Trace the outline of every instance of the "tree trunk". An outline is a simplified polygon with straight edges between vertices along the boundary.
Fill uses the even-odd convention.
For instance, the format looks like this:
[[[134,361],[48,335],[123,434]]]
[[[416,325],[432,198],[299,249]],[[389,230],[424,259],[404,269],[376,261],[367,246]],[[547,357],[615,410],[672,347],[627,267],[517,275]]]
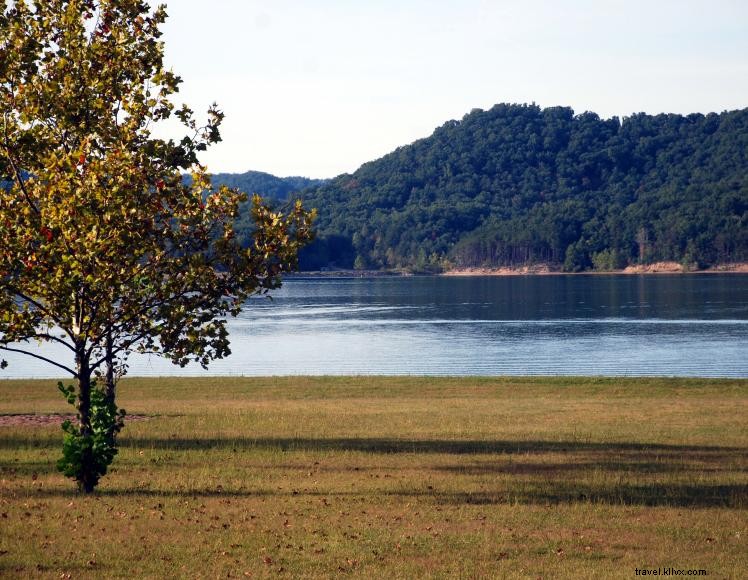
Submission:
[[[92,437],[93,433],[91,421],[91,377],[90,362],[82,344],[76,347],[76,364],[78,376],[78,423],[81,437],[84,439]],[[76,479],[80,490],[86,493],[90,493],[94,490],[98,477],[96,471],[92,447],[87,446],[82,450],[80,470]]]
[[[106,337],[105,354],[105,363],[106,367],[105,374],[105,403],[116,409],[116,377],[113,351],[114,347],[112,337],[111,330],[109,330]],[[110,445],[116,448],[116,442],[117,434],[122,425],[121,421],[116,421],[108,427],[107,435]]]
[[[106,347],[105,360],[106,358],[105,391],[106,401],[111,404],[115,403],[116,397],[116,383],[114,366],[113,343],[111,330],[108,330],[106,338]]]

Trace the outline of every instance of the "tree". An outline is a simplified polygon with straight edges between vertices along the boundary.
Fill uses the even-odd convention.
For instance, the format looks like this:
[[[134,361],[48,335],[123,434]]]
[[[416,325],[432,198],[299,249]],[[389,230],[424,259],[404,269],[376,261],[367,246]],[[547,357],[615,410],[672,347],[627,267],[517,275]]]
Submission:
[[[0,182],[0,240],[0,350],[23,353],[44,360],[73,377],[77,385],[59,387],[77,410],[76,422],[66,422],[61,469],[86,492],[92,491],[116,453],[116,435],[122,425],[123,412],[116,408],[116,382],[126,372],[128,356],[134,352],[158,353],[183,366],[194,360],[205,368],[211,360],[230,354],[225,318],[237,315],[248,296],[280,287],[282,273],[295,267],[299,248],[311,239],[312,214],[296,203],[284,212],[273,210],[255,196],[252,201],[253,233],[248,248],[237,242],[233,224],[245,195],[228,187],[213,188],[205,168],[198,163],[197,154],[220,139],[219,127],[224,116],[215,105],[210,108],[206,125],[199,126],[187,105],[177,109],[172,101],[181,79],[164,68],[159,28],[167,16],[163,6],[152,11],[145,1],[133,0],[34,0],[15,3],[0,16]],[[22,346],[32,340],[60,343],[69,350],[71,361],[51,360]],[[178,118],[190,134],[179,141],[154,138],[153,127],[172,116]]]

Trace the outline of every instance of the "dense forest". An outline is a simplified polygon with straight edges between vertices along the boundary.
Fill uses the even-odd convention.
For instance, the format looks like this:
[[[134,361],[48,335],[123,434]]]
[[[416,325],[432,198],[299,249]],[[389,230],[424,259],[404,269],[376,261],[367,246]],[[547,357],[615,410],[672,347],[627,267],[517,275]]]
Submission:
[[[213,186],[223,185],[238,189],[248,194],[250,199],[253,194],[260,194],[267,202],[282,205],[289,201],[294,194],[304,189],[322,185],[325,180],[294,176],[288,177],[278,177],[267,173],[256,171],[249,171],[240,174],[230,173],[219,173],[211,175]],[[246,202],[240,210],[240,214],[236,226],[236,231],[240,242],[244,245],[249,245],[254,225],[250,213],[250,204]],[[184,180],[189,181],[189,177],[185,175]]]
[[[225,185],[229,187],[235,187],[251,195],[257,193],[268,199],[286,201],[290,194],[306,188],[315,187],[323,184],[324,180],[293,176],[289,177],[277,177],[267,173],[255,171],[248,171],[240,174],[226,173],[212,174],[212,180],[215,185]]]
[[[748,109],[709,115],[638,114],[622,119],[603,119],[591,112],[575,115],[571,108],[499,104],[487,111],[474,110],[459,121],[448,121],[431,135],[366,164],[352,174],[346,174],[308,188],[300,194],[308,207],[318,208],[318,240],[302,252],[301,268],[397,268],[426,272],[452,267],[496,267],[546,263],[571,271],[615,269],[629,264],[673,260],[692,268],[748,260]]]

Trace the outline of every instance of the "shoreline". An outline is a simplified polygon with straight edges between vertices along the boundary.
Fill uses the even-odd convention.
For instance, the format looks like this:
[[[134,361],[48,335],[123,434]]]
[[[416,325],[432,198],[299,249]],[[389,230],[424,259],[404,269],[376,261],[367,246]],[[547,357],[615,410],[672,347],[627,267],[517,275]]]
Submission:
[[[286,278],[363,278],[429,276],[459,277],[518,276],[601,275],[667,275],[698,274],[748,274],[748,263],[744,262],[723,264],[703,269],[687,269],[677,262],[658,262],[653,264],[639,265],[630,265],[623,269],[599,271],[591,270],[576,272],[563,272],[560,266],[545,264],[538,264],[516,267],[499,267],[455,268],[439,273],[416,273],[398,270],[350,270],[346,269],[317,271],[303,271],[286,274]]]
[[[512,268],[508,267],[490,268],[465,268],[448,270],[441,275],[445,276],[461,277],[476,276],[498,276],[555,275],[630,275],[715,274],[748,274],[748,263],[736,263],[719,265],[704,269],[688,269],[675,262],[659,262],[645,265],[631,265],[621,269],[600,271],[592,270],[577,272],[564,272],[558,267],[542,264]]]

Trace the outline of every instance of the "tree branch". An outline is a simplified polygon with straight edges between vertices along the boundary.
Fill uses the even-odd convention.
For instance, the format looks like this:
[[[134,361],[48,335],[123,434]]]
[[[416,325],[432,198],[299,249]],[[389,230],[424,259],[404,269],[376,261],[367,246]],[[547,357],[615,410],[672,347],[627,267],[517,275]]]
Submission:
[[[149,329],[133,336],[120,346],[112,350],[112,357],[116,357],[123,352],[128,352],[131,347],[151,333],[151,329]],[[92,370],[97,368],[106,361],[107,356],[105,356],[92,363],[90,367]],[[153,353],[157,355],[162,353]]]
[[[19,353],[41,360],[66,371],[71,374],[74,378],[78,379],[78,374],[71,369],[63,365],[52,360],[37,354],[27,351],[20,349],[11,348],[6,346],[0,346],[0,350]]]
[[[5,156],[9,163],[13,171],[16,180],[28,204],[37,215],[40,215],[40,210],[33,202],[27,190],[20,171],[11,154],[11,150],[8,143],[7,112],[4,115],[4,132],[5,136],[3,146],[6,152]]]
[[[37,308],[43,315],[51,320],[59,327],[73,340],[75,340],[75,338],[70,330],[66,329],[59,317],[55,316],[51,311],[40,303],[14,287],[10,286],[9,289],[13,294]]]
[[[38,333],[28,337],[30,339],[41,339],[55,342],[60,344],[64,346],[73,352],[75,352],[75,348],[60,338],[48,333]]]

